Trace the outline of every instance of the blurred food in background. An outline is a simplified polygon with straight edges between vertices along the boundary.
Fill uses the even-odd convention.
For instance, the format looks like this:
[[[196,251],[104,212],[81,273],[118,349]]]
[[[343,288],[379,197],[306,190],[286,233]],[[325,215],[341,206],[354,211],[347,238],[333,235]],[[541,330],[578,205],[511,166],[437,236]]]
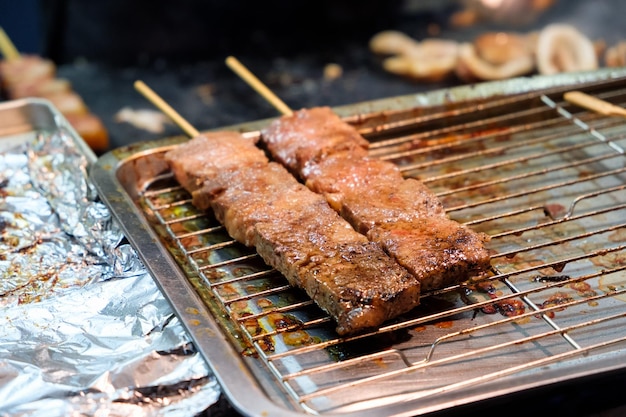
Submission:
[[[383,58],[381,64],[385,71],[419,81],[440,81],[454,76],[462,82],[473,82],[505,79],[514,77],[534,74],[549,75],[568,72],[591,71],[602,67],[618,67],[626,64],[626,40],[607,47],[603,39],[592,39],[572,24],[562,23],[552,23],[536,30],[524,31],[518,30],[484,31],[471,40],[461,41],[436,37],[417,39],[397,30],[385,30],[374,35],[369,42],[370,51]],[[484,0],[471,3],[492,4],[528,3],[525,7],[536,7],[540,12],[549,2],[529,1]],[[502,14],[493,12],[492,19],[503,19]],[[511,8],[517,13],[521,13],[519,8]]]
[[[461,27],[473,25],[487,22],[503,24],[511,26],[523,26],[531,23],[540,15],[545,12],[556,3],[556,0],[458,0],[462,8],[451,16],[451,22],[454,26]]]
[[[109,145],[109,137],[108,132],[101,119],[89,109],[80,95],[74,91],[69,80],[58,77],[55,62],[35,54],[17,54],[5,59],[0,60],[0,92],[9,99],[13,100],[30,97],[37,97],[47,99],[61,112],[76,131],[94,151],[101,152],[107,149]]]

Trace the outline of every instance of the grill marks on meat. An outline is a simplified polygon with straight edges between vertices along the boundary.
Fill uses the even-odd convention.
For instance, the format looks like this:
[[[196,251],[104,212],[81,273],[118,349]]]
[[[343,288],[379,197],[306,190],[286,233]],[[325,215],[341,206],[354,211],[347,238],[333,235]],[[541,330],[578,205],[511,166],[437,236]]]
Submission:
[[[324,197],[313,192],[301,183],[280,164],[268,161],[264,153],[251,141],[234,132],[219,132],[199,136],[166,153],[165,157],[179,183],[192,193],[193,204],[201,209],[211,209],[233,238],[248,246],[254,247],[265,262],[283,274],[292,286],[303,288],[313,300],[336,320],[338,334],[346,335],[377,327],[387,320],[409,311],[419,303],[420,282],[386,254],[379,244],[372,242],[357,232],[329,206]]]
[[[416,179],[404,178],[396,164],[367,157],[367,142],[355,128],[345,123],[328,107],[318,107],[299,111],[276,120],[261,132],[261,139],[272,156],[305,182],[310,189],[325,196],[330,205],[352,224],[354,228],[379,244],[420,281],[422,290],[431,290],[458,283],[472,275],[484,272],[490,266],[490,255],[484,244],[488,238],[448,218],[440,201],[426,186]]]

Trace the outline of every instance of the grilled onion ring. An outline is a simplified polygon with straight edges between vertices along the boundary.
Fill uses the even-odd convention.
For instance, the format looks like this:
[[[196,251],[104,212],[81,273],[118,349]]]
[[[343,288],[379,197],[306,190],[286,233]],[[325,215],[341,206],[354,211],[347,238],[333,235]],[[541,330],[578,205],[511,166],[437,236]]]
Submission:
[[[454,73],[456,67],[458,52],[458,43],[454,41],[434,38],[430,38],[419,42],[415,42],[412,48],[401,54],[388,58],[383,61],[383,68],[389,72],[409,77],[416,80],[435,82],[442,80]]]
[[[524,75],[533,71],[535,67],[535,62],[533,56],[529,53],[520,55],[501,64],[494,64],[480,57],[477,52],[476,47],[470,43],[462,43],[459,48],[458,64],[456,70],[457,76],[462,80],[468,82],[479,80],[501,80]]]
[[[598,68],[598,60],[594,46],[591,40],[584,35],[573,26],[565,24],[553,24],[546,26],[538,35],[536,55],[537,59],[537,67],[540,74],[548,75],[567,72],[594,70]]]

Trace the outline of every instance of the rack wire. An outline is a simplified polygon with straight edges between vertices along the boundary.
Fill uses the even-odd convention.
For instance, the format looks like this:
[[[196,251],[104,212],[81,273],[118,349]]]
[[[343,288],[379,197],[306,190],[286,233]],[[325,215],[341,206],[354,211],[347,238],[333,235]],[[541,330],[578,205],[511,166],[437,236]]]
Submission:
[[[420,307],[370,333],[341,338],[333,332],[334,322],[300,291],[289,286],[282,276],[266,266],[254,250],[244,247],[230,238],[211,213],[196,210],[187,194],[168,172],[148,180],[139,198],[147,216],[204,298],[226,316],[224,327],[243,354],[260,362],[297,408],[308,414],[340,413],[416,398],[440,398],[442,403],[450,401],[450,393],[486,386],[482,396],[489,396],[496,386],[511,387],[528,376],[541,386],[546,369],[554,369],[559,379],[571,378],[579,364],[626,354],[626,331],[626,307],[626,159],[626,125],[623,118],[600,116],[567,104],[562,99],[562,88],[480,100],[455,106],[440,106],[416,115],[414,109],[345,118],[359,127],[371,143],[370,155],[396,163],[406,176],[420,179],[438,195],[450,217],[491,236],[492,272],[485,277],[423,294]],[[622,83],[598,83],[587,88],[587,92],[619,105],[626,104],[626,89]]]

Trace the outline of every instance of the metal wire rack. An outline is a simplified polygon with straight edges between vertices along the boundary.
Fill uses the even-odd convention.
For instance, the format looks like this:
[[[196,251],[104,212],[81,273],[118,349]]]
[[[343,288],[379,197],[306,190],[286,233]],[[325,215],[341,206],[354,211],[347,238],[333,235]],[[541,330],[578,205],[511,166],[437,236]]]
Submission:
[[[333,331],[332,320],[274,270],[267,267],[254,251],[235,242],[209,212],[195,210],[188,195],[166,171],[143,182],[139,200],[142,210],[211,310],[244,357],[261,364],[295,409],[307,414],[341,414],[420,399],[425,409],[411,411],[421,413],[449,406],[462,397],[465,401],[575,377],[588,363],[598,370],[620,367],[626,352],[626,189],[626,124],[624,118],[600,116],[563,102],[562,89],[556,89],[478,100],[455,106],[441,106],[424,111],[412,109],[348,117],[371,142],[370,155],[397,163],[406,176],[418,178],[432,189],[442,201],[450,217],[491,236],[492,272],[482,278],[423,294],[420,307],[370,333],[340,339]],[[587,88],[587,92],[617,104],[626,104],[625,83],[598,83]]]

